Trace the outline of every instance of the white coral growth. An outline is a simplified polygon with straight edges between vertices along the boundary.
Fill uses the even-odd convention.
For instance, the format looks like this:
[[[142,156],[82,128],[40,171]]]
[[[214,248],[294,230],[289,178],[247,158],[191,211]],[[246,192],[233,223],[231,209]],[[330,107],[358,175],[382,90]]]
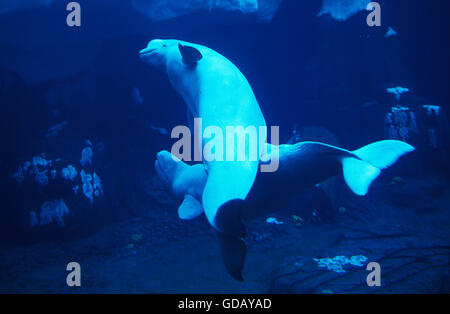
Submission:
[[[62,169],[62,177],[66,180],[74,181],[78,174],[77,170],[71,165],[66,166],[68,167]]]
[[[410,108],[400,106],[396,106],[391,108],[391,112],[387,112],[385,119],[385,129],[386,137],[390,139],[406,141],[408,140],[411,134],[417,134],[419,131],[417,126],[416,117],[413,111],[410,110]]]
[[[30,212],[30,225],[33,227],[38,224],[42,226],[47,225],[55,221],[60,227],[64,227],[63,217],[69,213],[69,209],[63,200],[56,200],[54,201],[47,201],[42,204],[40,213],[38,218],[36,212]]]
[[[81,170],[80,174],[82,181],[83,185],[82,186],[83,195],[84,194],[86,198],[88,198],[91,203],[93,203],[93,197],[94,189],[91,183],[92,179],[92,176],[89,174],[85,173],[85,171],[83,170]]]
[[[102,183],[100,178],[94,171],[93,176],[93,187],[95,191],[95,195],[98,196],[103,195],[103,192]]]
[[[439,116],[441,108],[440,106],[432,105],[423,105],[423,108],[426,109],[428,117],[429,116],[434,116],[432,115]]]
[[[406,92],[409,92],[409,90],[410,89],[398,86],[396,87],[388,88],[385,90],[389,93],[394,94],[397,100],[399,100],[402,94]]]
[[[284,223],[282,221],[278,221],[277,219],[273,217],[270,217],[266,219],[266,223],[271,224],[280,225]]]
[[[368,258],[362,255],[357,255],[349,258],[342,256],[337,256],[333,258],[323,258],[319,259],[315,258],[314,259],[318,264],[318,266],[322,268],[326,268],[331,271],[339,273],[345,273],[344,266],[349,264],[358,267],[363,267]]]
[[[84,168],[86,165],[90,165],[92,164],[92,160],[93,152],[91,147],[85,147],[82,151],[82,157],[80,161],[80,163]]]
[[[50,167],[52,163],[43,158],[39,156],[34,156],[32,162],[32,172],[35,176],[35,180],[38,184],[38,185],[42,187],[47,185],[49,181],[47,174],[48,170],[46,169],[49,165]]]

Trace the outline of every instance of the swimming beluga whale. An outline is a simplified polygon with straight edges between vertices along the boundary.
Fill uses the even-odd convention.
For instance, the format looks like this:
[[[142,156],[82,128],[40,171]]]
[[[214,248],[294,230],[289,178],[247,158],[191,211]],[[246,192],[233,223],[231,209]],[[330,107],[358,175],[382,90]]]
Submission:
[[[152,40],[144,50],[140,51],[141,59],[167,72],[169,80],[175,89],[183,98],[193,118],[201,118],[201,132],[198,132],[196,140],[204,145],[203,138],[206,130],[211,127],[220,129],[224,135],[228,126],[240,127],[244,130],[248,127],[261,128],[267,127],[264,118],[255,96],[246,78],[234,64],[223,56],[212,49],[199,45],[177,40]],[[241,160],[225,161],[224,155],[228,152],[223,151],[221,156],[211,156],[203,149],[203,161],[208,174],[202,195],[201,201],[204,211],[209,222],[217,232],[224,252],[233,247],[238,251],[245,251],[245,245],[241,239],[244,235],[244,231],[234,220],[239,218],[232,213],[239,211],[240,204],[246,197],[252,187],[259,167],[260,153],[264,150],[258,149],[255,158],[245,158]],[[259,131],[255,140],[258,145],[265,142],[265,133],[261,136]],[[247,152],[251,143],[245,141],[243,149]]]
[[[264,144],[255,160],[233,161],[210,159],[206,155],[202,164],[189,166],[167,151],[158,152],[155,168],[158,174],[168,185],[174,195],[183,200],[178,210],[179,217],[183,219],[192,219],[204,213],[211,226],[215,229],[226,269],[235,280],[243,281],[242,272],[246,253],[244,221],[277,209],[283,209],[303,190],[342,172],[349,188],[357,195],[366,195],[371,184],[378,176],[382,170],[392,165],[403,155],[415,149],[404,142],[388,140],[373,143],[353,152],[326,144],[315,142],[303,142],[292,145],[278,145]],[[177,40],[153,40],[139,53],[142,60],[167,72],[170,81],[175,89],[183,98],[193,118],[202,118],[202,130],[211,125],[224,129],[228,126],[246,126],[266,127],[264,118],[249,83],[236,66],[224,57],[210,48]],[[276,158],[279,165],[277,172],[257,172],[260,166],[272,162]],[[258,143],[265,142],[265,138],[258,138]],[[197,140],[202,142],[203,131]]]
[[[268,152],[278,150],[279,168],[276,172],[259,172],[252,188],[238,212],[232,212],[240,220],[236,223],[243,230],[243,222],[277,211],[284,209],[304,190],[341,173],[350,190],[357,195],[362,196],[367,194],[370,186],[383,170],[394,164],[404,154],[414,151],[414,147],[404,142],[393,140],[385,140],[370,144],[354,151],[350,151],[330,145],[316,142],[300,142],[293,145],[286,144],[278,146],[268,144]],[[205,169],[198,164],[191,166],[183,162],[176,162],[176,157],[167,151],[162,151],[157,154],[155,167],[160,178],[166,183],[173,195],[183,201],[178,209],[179,219],[194,219],[203,213],[201,197],[208,174]],[[227,270],[233,278],[242,281],[242,272],[245,256],[245,246],[231,245],[236,241],[219,237],[223,259]]]

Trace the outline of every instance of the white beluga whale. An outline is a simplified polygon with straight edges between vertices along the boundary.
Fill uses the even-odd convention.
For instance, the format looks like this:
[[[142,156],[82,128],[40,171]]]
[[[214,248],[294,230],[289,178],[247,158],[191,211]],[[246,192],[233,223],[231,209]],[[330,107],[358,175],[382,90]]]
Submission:
[[[246,159],[242,161],[229,161],[204,155],[202,164],[189,166],[166,151],[159,152],[155,166],[158,174],[168,185],[173,194],[183,200],[178,210],[179,217],[183,219],[193,219],[204,212],[209,223],[216,231],[225,267],[233,278],[242,281],[242,271],[246,253],[244,221],[277,209],[283,209],[303,190],[340,173],[344,174],[345,180],[352,191],[358,195],[365,195],[371,184],[378,176],[382,170],[391,165],[401,156],[415,149],[410,145],[399,141],[382,141],[371,144],[353,152],[326,144],[315,142],[303,142],[292,145],[278,145],[265,144],[261,146],[255,159]],[[202,125],[197,140],[204,145],[204,130],[211,125],[225,131],[226,126],[259,127],[266,127],[265,121],[255,96],[247,80],[235,65],[218,53],[206,47],[177,40],[153,40],[139,53],[142,60],[167,72],[171,84],[183,98],[190,112],[191,118],[202,118]],[[260,166],[271,163],[276,158],[279,166],[276,172],[257,172]],[[257,143],[265,142],[265,136],[258,134]]]
[[[197,136],[202,137],[205,130],[209,127],[219,128],[225,135],[227,126],[256,127],[266,127],[265,121],[255,96],[246,78],[232,62],[213,50],[206,47],[177,40],[153,40],[140,53],[141,58],[152,65],[165,70],[172,85],[184,99],[193,118],[201,118],[201,130]],[[227,234],[226,226],[219,226],[216,220],[216,215],[221,206],[232,200],[239,199],[243,201],[252,187],[259,165],[259,153],[253,161],[247,158],[243,161],[219,161],[225,159],[223,155],[215,158],[205,155],[203,159],[208,171],[208,175],[202,201],[208,221],[219,231]],[[199,142],[204,144],[203,138],[195,138]]]
[[[209,48],[199,45],[177,40],[152,40],[145,49],[140,52],[140,58],[150,64],[167,72],[169,80],[173,86],[183,98],[188,107],[191,118],[201,118],[201,125],[196,140],[204,146],[205,130],[211,127],[218,128],[224,135],[228,126],[245,128],[250,127],[258,128],[267,126],[255,96],[246,78],[234,64],[223,56]],[[236,246],[236,250],[242,251],[245,247],[242,239],[244,230],[236,230],[234,222],[220,217],[239,209],[239,203],[243,201],[252,187],[259,167],[260,148],[254,159],[245,158],[241,160],[225,161],[227,151],[222,151],[222,155],[216,151],[214,155],[202,148],[202,157],[208,174],[202,195],[201,202],[208,220],[217,232],[218,236],[227,247]],[[256,144],[265,143],[265,137],[257,133]],[[245,141],[243,149],[246,153],[250,150],[249,142]],[[236,140],[234,144],[237,152],[240,148]],[[221,138],[223,144],[226,138]]]

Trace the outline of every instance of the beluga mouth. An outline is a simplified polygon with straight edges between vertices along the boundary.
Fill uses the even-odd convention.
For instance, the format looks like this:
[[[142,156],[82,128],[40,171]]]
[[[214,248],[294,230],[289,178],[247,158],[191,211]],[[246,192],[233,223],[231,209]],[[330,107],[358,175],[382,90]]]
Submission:
[[[139,54],[142,55],[149,54],[155,51],[157,49],[155,48],[149,50],[148,51],[146,47],[145,49],[141,50]]]

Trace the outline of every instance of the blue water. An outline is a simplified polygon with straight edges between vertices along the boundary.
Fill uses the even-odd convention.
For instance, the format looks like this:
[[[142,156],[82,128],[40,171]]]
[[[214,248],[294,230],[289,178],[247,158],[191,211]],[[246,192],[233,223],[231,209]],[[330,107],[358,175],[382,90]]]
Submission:
[[[204,5],[180,10],[175,1],[112,1],[80,1],[81,26],[67,26],[67,1],[22,1],[22,5],[0,4],[0,83],[1,127],[0,286],[0,293],[131,293],[136,292],[159,293],[449,293],[450,221],[450,136],[448,105],[450,98],[447,75],[449,68],[448,21],[443,1],[381,1],[381,26],[368,27],[364,1],[342,1],[349,7],[335,7],[336,1],[326,0],[328,11],[321,15],[322,1],[261,0],[238,10],[206,0]],[[247,222],[247,252],[242,283],[234,280],[224,268],[214,231],[203,214],[194,220],[180,220],[176,210],[182,201],[173,196],[155,171],[156,153],[170,149],[176,140],[169,137],[173,127],[186,124],[186,105],[169,81],[167,74],[141,61],[138,53],[154,38],[177,39],[212,48],[235,64],[249,81],[268,126],[280,126],[280,143],[316,141],[354,150],[373,142],[389,139],[405,141],[416,149],[402,158],[378,177],[364,198],[351,193],[341,174],[324,183],[298,192],[294,202]],[[323,267],[314,259],[363,256],[365,262],[343,264],[343,272]],[[81,287],[69,287],[66,282],[68,262],[77,262],[81,267]],[[366,282],[368,262],[377,262],[381,267],[381,286],[369,287]],[[388,88],[408,88],[398,96]],[[343,10],[350,15],[338,19]]]

